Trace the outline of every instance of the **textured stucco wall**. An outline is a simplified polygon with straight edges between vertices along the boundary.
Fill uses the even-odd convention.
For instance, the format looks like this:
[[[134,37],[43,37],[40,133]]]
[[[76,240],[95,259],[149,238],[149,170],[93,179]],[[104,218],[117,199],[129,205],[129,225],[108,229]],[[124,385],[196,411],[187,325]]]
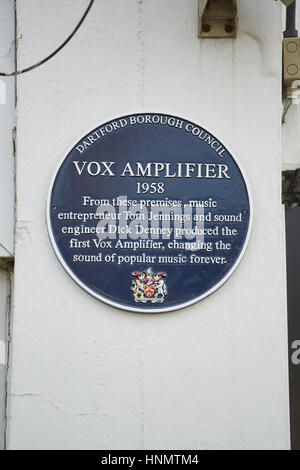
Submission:
[[[71,44],[46,65],[18,79],[17,208],[15,291],[8,445],[10,449],[168,449],[257,449],[280,449],[289,447],[287,348],[282,208],[280,201],[281,157],[281,6],[272,0],[239,0],[239,35],[237,40],[198,40],[197,35],[197,0],[96,0],[93,10]],[[175,313],[143,316],[119,311],[102,304],[85,293],[68,277],[56,259],[49,242],[45,221],[45,203],[50,179],[64,151],[89,128],[116,116],[150,110],[183,116],[213,130],[233,148],[249,178],[253,193],[255,216],[252,238],[243,262],[229,281],[211,297],[192,307]],[[47,0],[18,0],[19,67],[25,67],[42,58],[61,42],[72,29],[88,2],[84,0],[51,2]]]
[[[0,227],[0,257],[4,257],[11,256],[13,252],[14,214],[14,166],[13,143],[13,131],[15,124],[15,77],[0,77],[0,169],[0,216],[1,220]],[[15,39],[14,2],[11,0],[1,0],[0,5],[0,71],[7,73],[14,72],[15,68],[15,50],[14,43]]]
[[[7,333],[8,309],[9,297],[8,274],[6,271],[6,259],[13,255],[14,215],[14,163],[13,140],[13,133],[15,117],[15,81],[14,77],[0,77],[0,449],[4,448],[6,391]],[[15,25],[14,2],[10,0],[4,0],[0,2],[0,71],[6,73],[14,72],[15,56],[15,49],[14,45],[15,35]]]

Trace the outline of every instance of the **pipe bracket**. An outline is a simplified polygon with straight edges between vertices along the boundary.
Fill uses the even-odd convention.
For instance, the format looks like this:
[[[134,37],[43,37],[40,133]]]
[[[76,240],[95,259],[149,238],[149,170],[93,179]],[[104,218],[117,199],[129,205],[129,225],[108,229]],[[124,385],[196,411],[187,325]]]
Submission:
[[[199,0],[199,38],[236,38],[237,36],[238,23],[237,6],[236,0]]]

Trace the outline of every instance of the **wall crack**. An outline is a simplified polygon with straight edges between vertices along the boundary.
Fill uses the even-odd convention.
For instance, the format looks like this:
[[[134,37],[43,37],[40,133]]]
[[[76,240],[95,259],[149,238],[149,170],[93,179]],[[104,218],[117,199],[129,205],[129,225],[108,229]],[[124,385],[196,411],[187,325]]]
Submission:
[[[11,397],[24,398],[37,398],[44,402],[49,404],[62,414],[66,416],[72,417],[85,416],[98,416],[98,414],[94,412],[83,412],[85,411],[74,413],[70,413],[65,411],[53,401],[47,398],[43,397],[43,395],[42,394],[32,393],[25,393],[21,394],[13,393],[12,392]]]

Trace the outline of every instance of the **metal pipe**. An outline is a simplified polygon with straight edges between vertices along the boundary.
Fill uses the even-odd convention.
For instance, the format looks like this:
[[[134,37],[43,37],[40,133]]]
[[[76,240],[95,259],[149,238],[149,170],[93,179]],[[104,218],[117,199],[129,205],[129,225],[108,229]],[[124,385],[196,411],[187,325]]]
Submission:
[[[296,29],[296,0],[291,4],[291,5],[287,7],[286,18],[286,29],[284,32],[284,36],[285,38],[294,37],[298,37],[298,32]]]

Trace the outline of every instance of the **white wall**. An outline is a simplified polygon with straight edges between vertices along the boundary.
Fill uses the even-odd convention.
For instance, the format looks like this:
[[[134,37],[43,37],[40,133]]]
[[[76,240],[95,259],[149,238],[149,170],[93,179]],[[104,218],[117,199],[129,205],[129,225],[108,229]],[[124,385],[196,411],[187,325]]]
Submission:
[[[13,143],[13,130],[15,126],[15,81],[14,77],[0,77],[0,169],[0,217],[1,221],[0,226],[0,257],[8,257],[12,255],[13,251],[14,218],[14,166]],[[14,2],[11,0],[1,0],[0,5],[0,72],[10,73],[15,71],[15,50],[14,43],[15,39]]]
[[[15,81],[14,77],[0,77],[0,222],[0,340],[0,449],[4,448],[5,420],[6,386],[7,341],[8,301],[9,294],[8,275],[6,271],[7,259],[12,257],[13,251],[14,219],[14,163],[13,140],[13,131],[15,124]],[[14,3],[10,0],[2,0],[0,3],[0,72],[9,73],[14,71],[15,67],[15,49],[14,45],[15,35],[15,27]]]
[[[53,61],[18,79],[17,197],[16,267],[9,433],[8,446],[12,449],[283,449],[289,448],[287,349],[282,208],[280,203],[281,155],[281,6],[272,0],[239,0],[239,34],[237,40],[198,40],[197,35],[197,0],[96,0],[90,15],[72,42]],[[160,111],[189,118],[223,136],[238,156],[249,177],[253,192],[255,215],[253,235],[243,262],[227,284],[209,298],[183,311],[159,315],[138,315],[116,310],[90,297],[67,276],[55,257],[48,238],[45,220],[46,197],[51,176],[64,151],[86,130],[113,117],[146,110]],[[89,0],[50,2],[46,0],[18,0],[19,67],[24,67],[44,57],[63,40],[78,20]]]

